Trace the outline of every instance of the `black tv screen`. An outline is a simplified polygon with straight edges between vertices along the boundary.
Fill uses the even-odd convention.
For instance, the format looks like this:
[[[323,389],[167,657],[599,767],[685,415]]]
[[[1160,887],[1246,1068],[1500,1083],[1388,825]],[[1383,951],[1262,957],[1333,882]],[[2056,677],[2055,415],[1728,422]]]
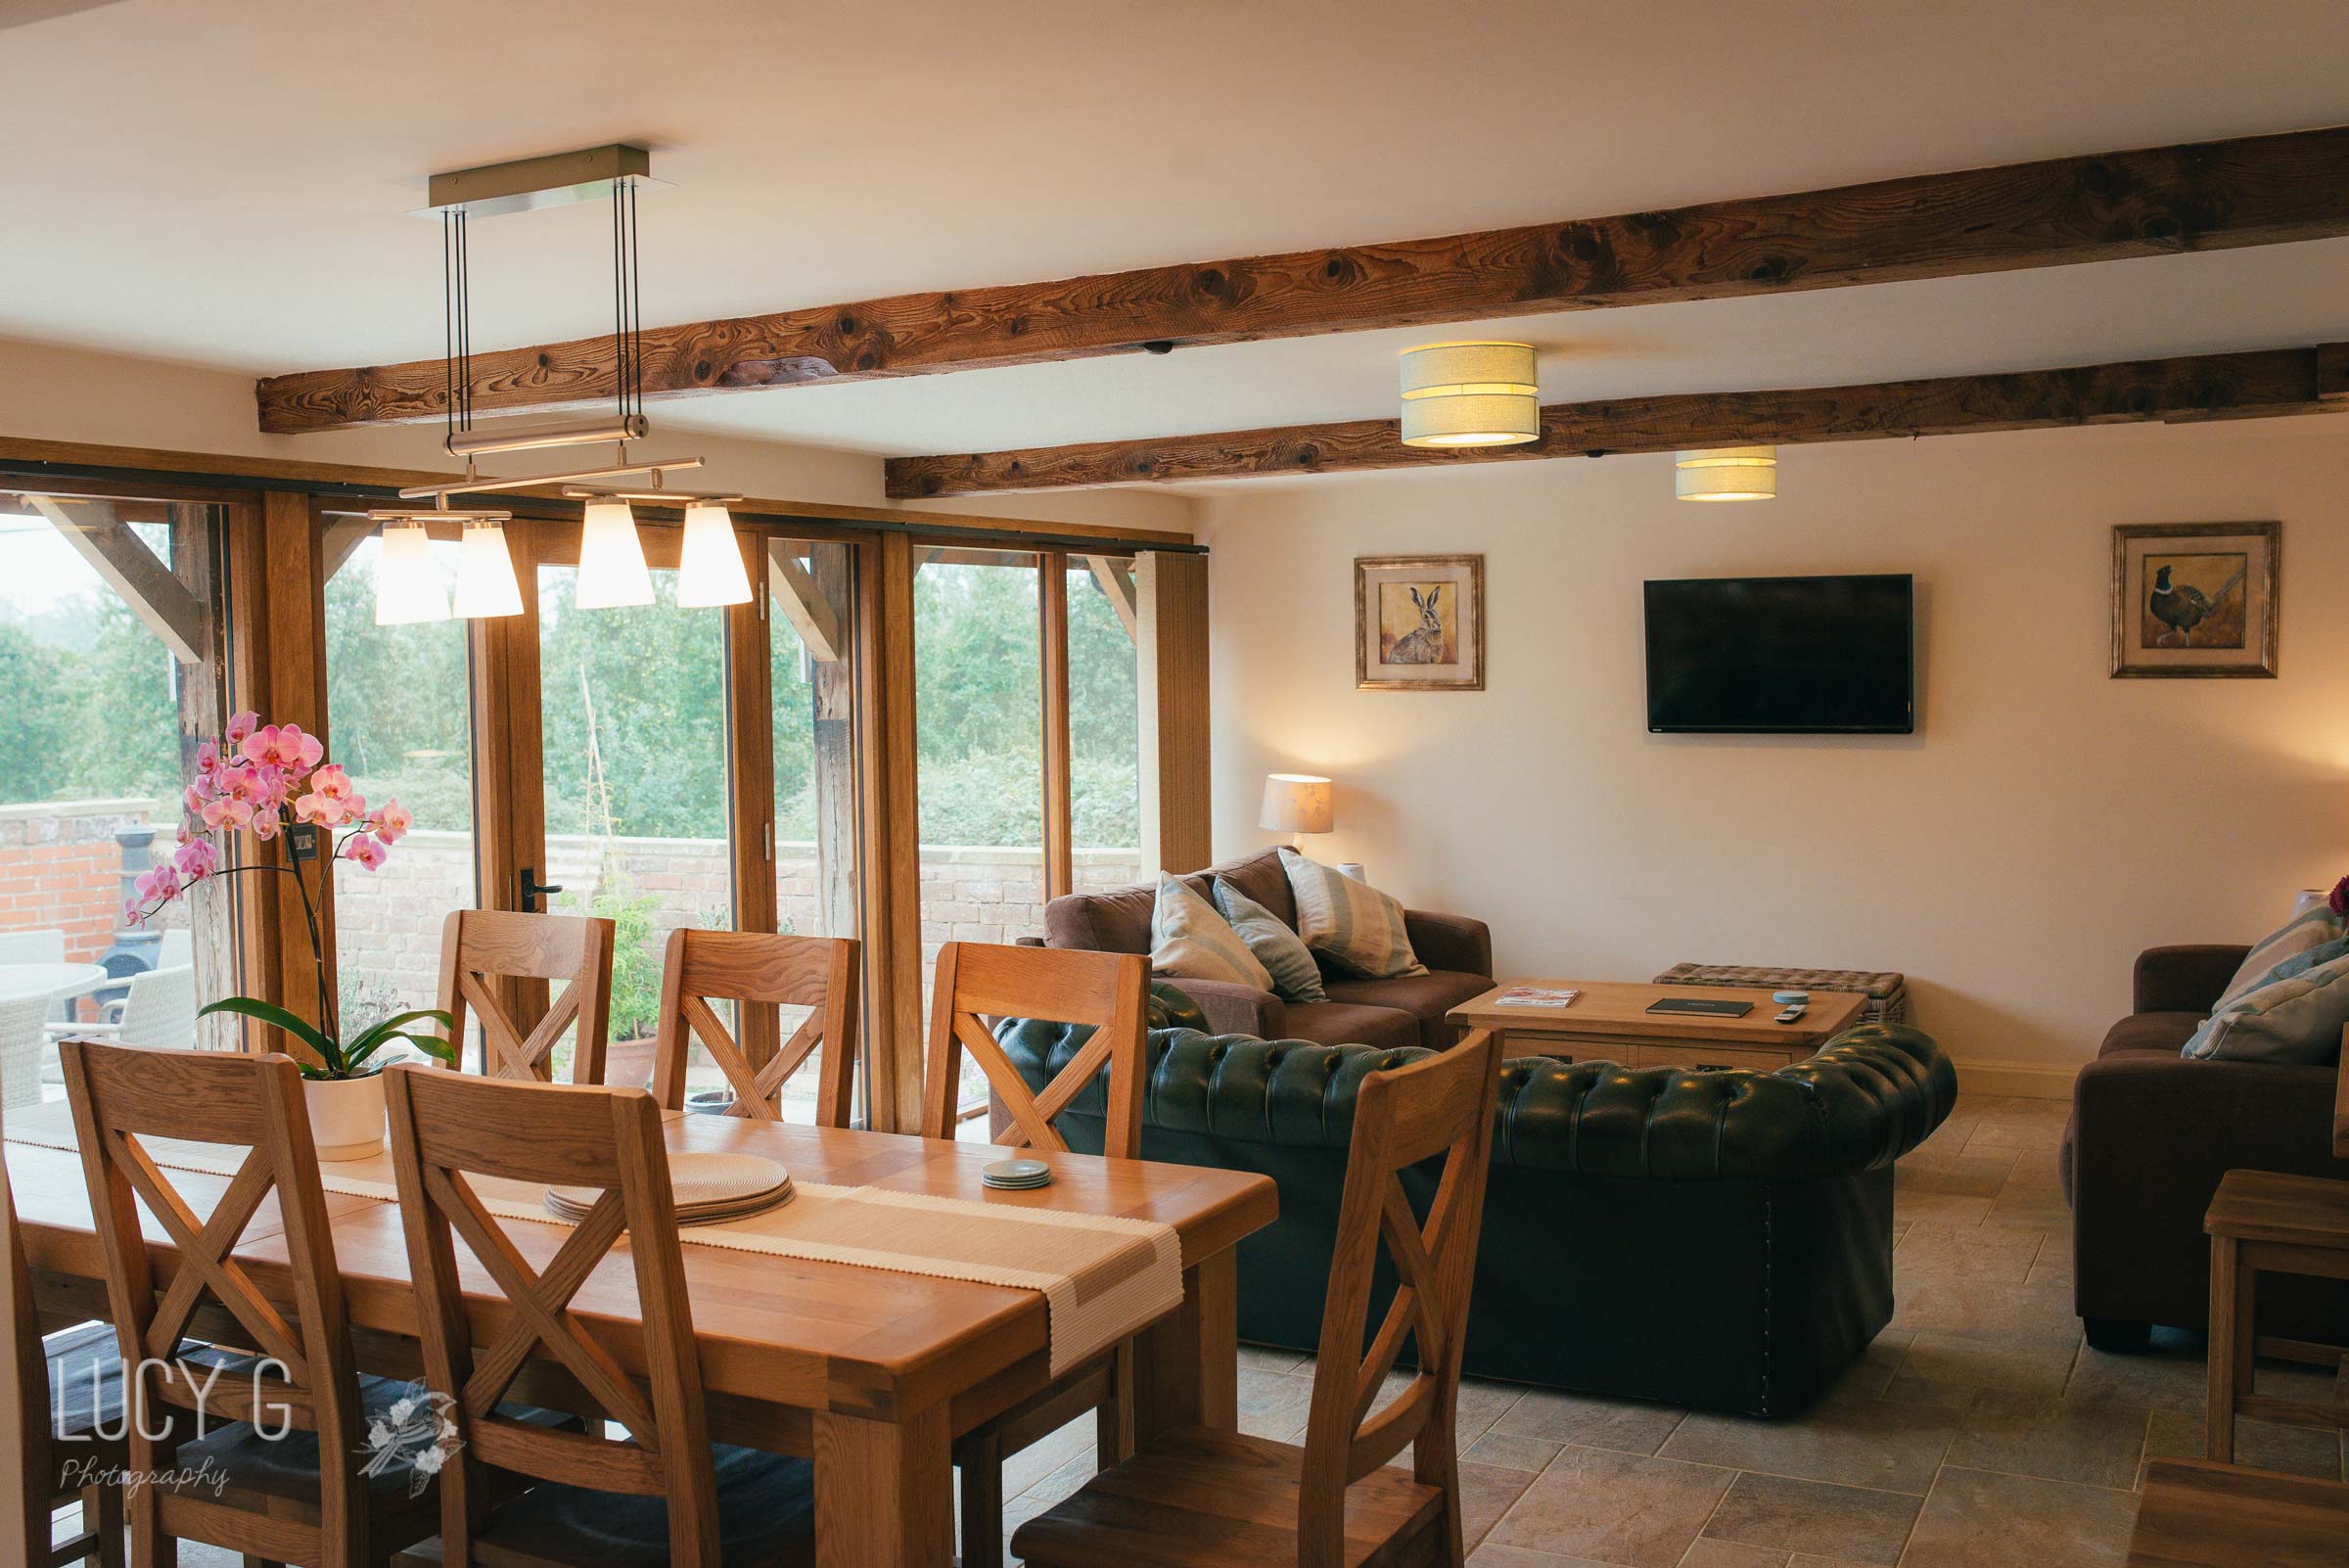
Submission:
[[[1906,575],[1650,580],[1644,584],[1648,728],[1657,733],[1909,733],[1913,731],[1912,576]]]

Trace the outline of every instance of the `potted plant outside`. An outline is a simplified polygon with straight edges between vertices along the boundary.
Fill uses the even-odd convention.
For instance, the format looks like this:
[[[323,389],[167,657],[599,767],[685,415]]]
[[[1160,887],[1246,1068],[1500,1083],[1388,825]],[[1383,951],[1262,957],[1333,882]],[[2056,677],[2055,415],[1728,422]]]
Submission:
[[[373,872],[412,825],[412,814],[394,799],[372,810],[342,767],[325,761],[323,742],[293,725],[264,725],[250,711],[233,716],[221,737],[197,746],[195,779],[184,792],[185,814],[173,854],[141,876],[123,908],[127,924],[141,924],[205,882],[253,873],[289,876],[299,898],[317,973],[316,1023],[282,1005],[238,995],[211,1002],[198,1012],[241,1014],[280,1030],[307,1048],[308,1056],[297,1053],[317,1151],[322,1161],[362,1159],[380,1148],[385,1130],[381,1052],[396,1040],[443,1062],[454,1062],[448,1013],[427,1008],[395,1012],[345,1038],[330,993],[316,902],[333,860],[348,859]],[[250,833],[254,849],[237,864],[224,866],[215,835]],[[430,1022],[443,1033],[420,1032]]]

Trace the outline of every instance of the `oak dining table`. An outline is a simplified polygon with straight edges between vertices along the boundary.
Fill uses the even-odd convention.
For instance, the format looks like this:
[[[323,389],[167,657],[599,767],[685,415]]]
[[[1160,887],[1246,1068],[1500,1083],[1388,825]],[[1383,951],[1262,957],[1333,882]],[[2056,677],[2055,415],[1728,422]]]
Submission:
[[[713,1439],[812,1459],[819,1568],[944,1568],[953,1554],[951,1440],[1049,1382],[1047,1307],[1041,1291],[688,1243],[682,1251]],[[670,1150],[750,1152],[780,1160],[798,1180],[1164,1222],[1180,1237],[1183,1305],[1139,1333],[1135,1355],[1136,1438],[1188,1425],[1237,1430],[1236,1245],[1276,1218],[1277,1194],[1268,1178],[1246,1173],[1052,1153],[1053,1182],[1033,1192],[990,1193],[980,1172],[1004,1150],[897,1134],[810,1128],[671,1112],[664,1124]],[[107,1315],[101,1260],[77,1154],[18,1141],[4,1147],[43,1322],[57,1326]],[[330,1191],[327,1202],[361,1370],[384,1375],[421,1377],[418,1322],[397,1205]],[[643,1374],[641,1322],[623,1238],[574,1298],[571,1308],[630,1373]],[[274,1193],[255,1214],[233,1256],[281,1308],[293,1298]],[[512,1311],[460,1241],[458,1254],[479,1332],[495,1332]],[[504,1226],[532,1268],[544,1268],[570,1231],[562,1226],[523,1222]],[[228,1185],[228,1177],[173,1170],[172,1179],[201,1219]],[[527,1367],[518,1397],[561,1400],[565,1377],[549,1359]],[[175,1273],[176,1255],[167,1235],[141,1209],[160,1286]],[[199,1318],[198,1328],[233,1340],[233,1324]]]

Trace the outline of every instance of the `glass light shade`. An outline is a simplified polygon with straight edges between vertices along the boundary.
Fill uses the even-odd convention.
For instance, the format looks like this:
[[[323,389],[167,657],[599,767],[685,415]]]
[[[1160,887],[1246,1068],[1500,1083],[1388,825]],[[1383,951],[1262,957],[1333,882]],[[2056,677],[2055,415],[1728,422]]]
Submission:
[[[1458,447],[1518,444],[1538,439],[1541,432],[1536,351],[1530,345],[1494,342],[1430,344],[1401,353],[1402,441],[1410,446]]]
[[[585,508],[575,603],[580,610],[651,604],[656,597],[630,506],[621,499],[592,500]]]
[[[1330,779],[1312,775],[1272,774],[1267,776],[1260,816],[1261,828],[1295,833],[1321,833],[1333,831],[1334,821]]]
[[[681,608],[702,608],[746,603],[752,599],[752,589],[727,507],[715,502],[689,503],[684,512],[677,602]]]
[[[449,596],[437,564],[431,557],[428,530],[420,524],[389,525],[383,530],[375,576],[376,587],[375,624],[393,625],[446,621],[450,615]]]
[[[516,575],[501,525],[491,524],[467,524],[461,536],[454,613],[460,619],[486,619],[520,614],[523,607]]]
[[[1683,500],[1715,502],[1771,499],[1776,495],[1774,445],[1756,445],[1679,452],[1676,456],[1676,496]]]

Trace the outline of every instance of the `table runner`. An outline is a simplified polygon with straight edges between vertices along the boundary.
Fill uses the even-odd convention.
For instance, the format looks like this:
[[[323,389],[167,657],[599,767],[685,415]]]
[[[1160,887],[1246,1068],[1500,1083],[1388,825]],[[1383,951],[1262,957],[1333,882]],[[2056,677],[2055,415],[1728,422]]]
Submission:
[[[1180,1240],[1172,1226],[1155,1222],[1024,1206],[1008,1200],[975,1200],[795,1181],[795,1199],[778,1209],[737,1221],[679,1229],[682,1243],[1036,1290],[1047,1300],[1051,1370],[1057,1376],[1181,1305]],[[321,1185],[329,1192],[386,1202],[397,1201],[389,1150],[358,1161],[320,1163]],[[148,1156],[165,1168],[233,1176],[245,1159],[244,1147],[143,1137]],[[501,1218],[571,1228],[544,1207],[542,1186],[476,1176],[467,1177],[485,1207]],[[5,1141],[70,1153],[78,1150],[69,1106],[53,1102],[9,1120]]]

